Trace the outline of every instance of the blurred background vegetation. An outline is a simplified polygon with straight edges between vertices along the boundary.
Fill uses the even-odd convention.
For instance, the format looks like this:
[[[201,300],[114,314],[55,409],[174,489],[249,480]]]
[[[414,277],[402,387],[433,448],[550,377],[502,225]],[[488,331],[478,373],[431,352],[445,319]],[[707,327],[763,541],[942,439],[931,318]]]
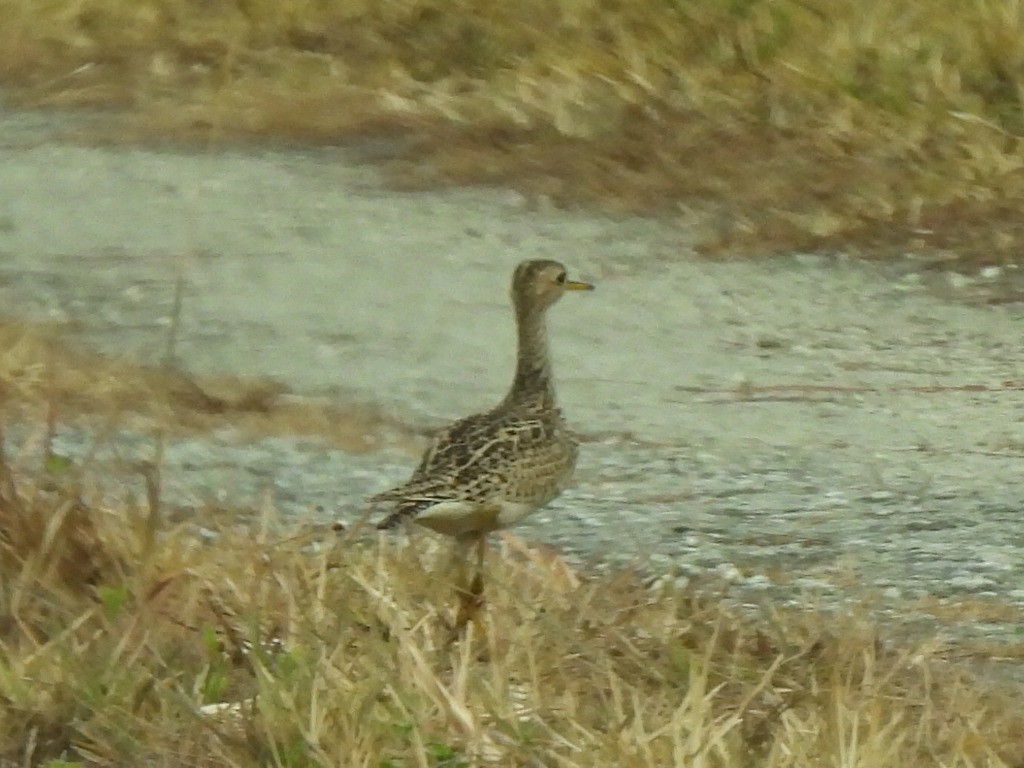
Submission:
[[[966,264],[1017,262],[1024,230],[1018,213],[1024,194],[1020,137],[1024,128],[1024,4],[1011,0],[530,0],[512,4],[468,0],[0,0],[0,80],[17,105],[116,105],[125,117],[120,138],[199,138],[207,142],[265,138],[323,142],[360,134],[399,136],[402,149],[388,163],[396,181],[410,186],[454,182],[511,184],[538,200],[652,214],[699,213],[701,248],[708,253],[768,253],[795,248],[843,248],[876,255],[934,251],[954,254]]]

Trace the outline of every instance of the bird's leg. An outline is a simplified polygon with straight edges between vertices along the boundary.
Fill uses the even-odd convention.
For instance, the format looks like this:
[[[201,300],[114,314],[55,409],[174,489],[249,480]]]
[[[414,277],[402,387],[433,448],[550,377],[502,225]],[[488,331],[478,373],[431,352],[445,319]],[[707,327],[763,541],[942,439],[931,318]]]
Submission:
[[[482,605],[483,583],[483,573],[487,543],[486,534],[480,534],[477,540],[477,553],[476,572],[470,586],[470,594]]]
[[[456,583],[456,588],[459,599],[459,607],[454,628],[459,631],[470,621],[474,618],[483,604],[483,566],[486,549],[486,534],[474,534],[473,536],[458,540],[464,545],[475,542],[477,551],[476,571],[472,580],[467,589],[465,579],[465,556],[462,560],[462,572],[460,580]]]
[[[474,542],[474,537],[468,536],[460,536],[456,538],[455,545],[452,551],[451,572],[452,570],[452,581],[458,594],[466,593],[467,589],[469,548]]]

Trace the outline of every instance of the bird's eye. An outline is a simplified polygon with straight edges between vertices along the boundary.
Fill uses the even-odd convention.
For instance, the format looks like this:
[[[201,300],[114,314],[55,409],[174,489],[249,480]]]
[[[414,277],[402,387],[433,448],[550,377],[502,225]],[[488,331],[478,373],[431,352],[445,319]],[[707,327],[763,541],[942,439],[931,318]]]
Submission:
[[[566,280],[566,273],[562,272],[555,277],[555,282],[560,285],[564,284]]]

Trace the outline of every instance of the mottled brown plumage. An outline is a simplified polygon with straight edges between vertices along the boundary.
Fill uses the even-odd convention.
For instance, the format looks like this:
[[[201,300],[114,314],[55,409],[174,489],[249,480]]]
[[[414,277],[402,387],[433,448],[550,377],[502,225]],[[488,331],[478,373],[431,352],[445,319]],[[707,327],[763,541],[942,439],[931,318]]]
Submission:
[[[576,462],[577,444],[556,404],[545,327],[544,313],[567,290],[590,290],[590,284],[566,280],[565,268],[555,261],[535,260],[521,263],[514,272],[511,290],[517,325],[518,347],[516,374],[508,394],[494,409],[458,420],[439,432],[408,482],[371,498],[371,502],[393,503],[393,510],[377,527],[390,528],[408,518],[436,531],[469,540],[514,524],[556,497],[568,482]]]

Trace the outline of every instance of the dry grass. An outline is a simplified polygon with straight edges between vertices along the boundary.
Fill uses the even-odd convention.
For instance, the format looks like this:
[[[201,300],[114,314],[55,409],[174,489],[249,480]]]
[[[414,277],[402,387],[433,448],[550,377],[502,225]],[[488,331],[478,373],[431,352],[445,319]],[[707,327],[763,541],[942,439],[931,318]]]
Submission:
[[[744,620],[692,592],[648,591],[629,576],[577,579],[549,558],[506,545],[491,561],[490,605],[461,641],[448,642],[450,590],[433,539],[419,539],[410,546],[335,537],[310,550],[310,531],[278,529],[269,513],[251,530],[222,526],[214,543],[199,543],[186,526],[161,523],[158,502],[112,508],[91,500],[81,485],[56,487],[47,473],[14,477],[0,460],[0,765],[314,766],[321,765],[422,766],[496,765],[621,766],[1019,766],[1024,743],[1020,702],[986,691],[924,649],[887,651],[863,618],[778,613],[760,622]]]
[[[170,433],[204,432],[225,427],[253,437],[272,435],[316,435],[348,451],[359,452],[381,448],[381,435],[387,432],[403,443],[413,441],[407,430],[372,405],[346,405],[289,395],[286,388],[277,382],[227,377],[198,378],[173,369],[141,366],[129,360],[112,358],[93,352],[68,339],[60,328],[22,322],[0,320],[0,405],[22,415],[45,413],[49,420],[87,419],[96,426],[133,421],[139,426],[160,428]]]
[[[1024,3],[1000,0],[915,0],[898,4],[882,0],[629,0],[537,1],[497,5],[487,0],[385,2],[289,0],[0,0],[0,78],[25,104],[112,104],[129,107],[135,128],[117,136],[197,137],[207,141],[253,137],[323,141],[354,133],[402,132],[413,139],[406,154],[391,165],[399,182],[416,185],[454,181],[515,184],[532,196],[645,212],[700,211],[706,253],[769,252],[792,247],[852,247],[883,253],[934,248],[989,262],[1018,260],[1024,235],[1017,213],[1024,201],[1021,142],[1024,125]]]

